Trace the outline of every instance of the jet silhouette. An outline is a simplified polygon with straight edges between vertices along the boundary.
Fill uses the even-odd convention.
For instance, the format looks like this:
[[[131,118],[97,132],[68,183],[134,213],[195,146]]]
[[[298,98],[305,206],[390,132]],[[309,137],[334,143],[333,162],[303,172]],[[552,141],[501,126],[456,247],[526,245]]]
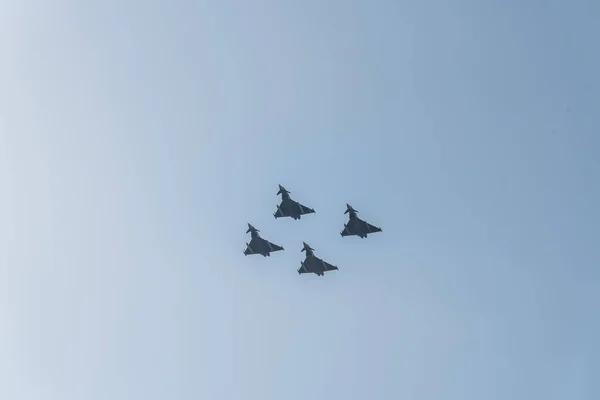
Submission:
[[[369,233],[374,233],[383,231],[382,229],[376,226],[372,225],[365,221],[361,219],[357,216],[358,211],[354,209],[351,205],[347,204],[347,209],[344,214],[349,213],[349,219],[348,223],[344,225],[344,230],[340,233],[342,237],[355,235],[365,239]]]
[[[301,263],[301,267],[296,271],[300,274],[307,273],[313,273],[319,276],[323,276],[326,271],[338,270],[338,267],[328,263],[319,258],[314,255],[314,250],[305,242],[303,242],[303,248],[301,251],[306,251],[306,256],[305,260]]]
[[[250,243],[246,243],[247,247],[243,252],[245,256],[255,254],[260,254],[265,257],[270,256],[271,251],[272,252],[284,250],[284,248],[280,246],[270,242],[259,235],[259,230],[254,227],[248,223],[248,229],[245,233],[251,233],[251,239]]]
[[[277,211],[273,214],[275,218],[290,217],[296,220],[301,219],[301,216],[306,214],[315,213],[313,209],[303,205],[300,203],[292,199],[289,194],[292,193],[287,190],[281,185],[279,185],[279,190],[277,193],[277,195],[281,194],[282,198],[281,204],[277,207]]]

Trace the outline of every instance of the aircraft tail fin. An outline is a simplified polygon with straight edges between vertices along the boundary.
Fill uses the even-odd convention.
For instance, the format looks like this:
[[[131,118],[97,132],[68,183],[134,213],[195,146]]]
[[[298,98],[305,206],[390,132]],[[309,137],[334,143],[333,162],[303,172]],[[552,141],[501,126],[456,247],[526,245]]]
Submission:
[[[355,213],[355,214],[359,212],[352,207],[352,206],[347,203],[346,205],[347,207],[346,212],[345,210],[344,214],[351,213]]]
[[[287,190],[281,185],[279,185],[279,189],[277,193],[277,195],[282,194],[287,194],[292,193]]]
[[[305,242],[303,242],[303,250],[302,248],[301,252],[306,251],[314,251],[314,249],[309,245]]]

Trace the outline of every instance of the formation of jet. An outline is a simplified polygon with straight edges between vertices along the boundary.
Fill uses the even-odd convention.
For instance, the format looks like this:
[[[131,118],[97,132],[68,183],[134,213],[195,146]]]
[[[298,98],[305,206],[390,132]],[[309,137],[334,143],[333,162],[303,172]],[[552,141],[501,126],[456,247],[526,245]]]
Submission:
[[[357,216],[358,211],[354,209],[350,204],[346,204],[347,208],[344,214],[349,213],[349,219],[348,223],[344,225],[344,230],[340,233],[342,237],[355,235],[361,238],[366,238],[369,233],[374,233],[383,231],[382,229],[376,226],[372,225],[365,221],[361,219]]]
[[[259,230],[254,227],[248,222],[248,228],[246,232],[251,234],[251,238],[250,243],[246,243],[247,247],[244,251],[244,255],[260,254],[266,257],[271,255],[269,253],[284,250],[282,246],[277,245],[259,236]]]
[[[301,219],[301,216],[307,214],[316,213],[313,209],[305,206],[298,202],[290,198],[290,192],[281,185],[279,185],[279,190],[277,193],[277,195],[281,194],[282,200],[279,206],[277,206],[277,211],[273,214],[275,218],[290,217],[296,220]]]
[[[300,220],[302,215],[315,213],[314,209],[306,206],[294,200],[290,196],[291,192],[287,190],[280,184],[277,195],[281,194],[282,200],[275,213],[273,214],[275,218],[291,217],[295,220]],[[348,204],[346,204],[347,209],[343,214],[349,214],[349,220],[344,226],[344,230],[340,233],[342,237],[355,235],[361,238],[365,238],[370,234],[378,232],[383,232],[381,228],[373,225],[357,217],[358,211]],[[298,274],[313,273],[319,276],[323,276],[326,271],[338,270],[338,267],[331,264],[316,256],[312,247],[303,241],[303,247],[301,251],[306,253],[305,258],[297,272]],[[270,256],[270,252],[284,251],[283,247],[275,244],[261,237],[255,227],[248,223],[248,228],[246,232],[251,234],[251,239],[243,253],[246,255],[259,254],[265,257]]]

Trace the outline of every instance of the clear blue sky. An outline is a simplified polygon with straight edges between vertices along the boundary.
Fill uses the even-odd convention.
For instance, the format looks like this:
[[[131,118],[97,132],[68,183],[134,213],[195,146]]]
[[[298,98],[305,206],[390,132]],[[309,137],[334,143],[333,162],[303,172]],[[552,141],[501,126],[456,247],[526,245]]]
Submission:
[[[244,399],[593,400],[600,398],[600,107],[600,4],[593,0],[265,1],[7,1],[0,8],[0,398],[18,400]],[[346,201],[384,232],[365,239],[340,238]],[[293,197],[317,211],[299,221],[274,219],[277,184],[287,186]],[[243,257],[248,221],[287,250],[268,257]],[[322,257],[341,269],[321,277],[297,274],[304,240]]]

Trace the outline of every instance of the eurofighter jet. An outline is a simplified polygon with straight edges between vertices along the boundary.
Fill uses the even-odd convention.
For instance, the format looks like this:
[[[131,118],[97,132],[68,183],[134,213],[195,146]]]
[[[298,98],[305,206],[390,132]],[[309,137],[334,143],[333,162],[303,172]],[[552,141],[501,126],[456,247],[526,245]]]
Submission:
[[[303,242],[303,248],[301,251],[306,251],[306,256],[305,260],[301,263],[301,267],[296,271],[300,274],[307,273],[313,273],[320,276],[323,276],[325,271],[338,270],[338,267],[328,263],[319,258],[314,255],[314,250],[307,243]]]
[[[313,213],[316,213],[312,208],[307,207],[292,199],[289,194],[292,193],[285,189],[282,185],[279,185],[279,190],[277,193],[277,195],[281,194],[282,198],[281,204],[277,207],[277,211],[273,214],[275,218],[290,217],[296,220],[300,219],[302,215]]]
[[[347,205],[347,209],[344,214],[349,213],[349,219],[348,223],[344,225],[344,229],[341,233],[341,237],[356,235],[362,238],[366,238],[369,233],[374,233],[383,231],[382,229],[376,226],[372,225],[361,219],[357,215],[358,211],[348,204]]]
[[[258,232],[260,231],[248,223],[248,229],[245,233],[251,233],[251,239],[250,243],[246,243],[247,247],[243,252],[245,256],[255,254],[260,254],[265,257],[270,256],[271,251],[272,252],[284,250],[284,248],[280,246],[270,242],[268,240],[261,238]]]

